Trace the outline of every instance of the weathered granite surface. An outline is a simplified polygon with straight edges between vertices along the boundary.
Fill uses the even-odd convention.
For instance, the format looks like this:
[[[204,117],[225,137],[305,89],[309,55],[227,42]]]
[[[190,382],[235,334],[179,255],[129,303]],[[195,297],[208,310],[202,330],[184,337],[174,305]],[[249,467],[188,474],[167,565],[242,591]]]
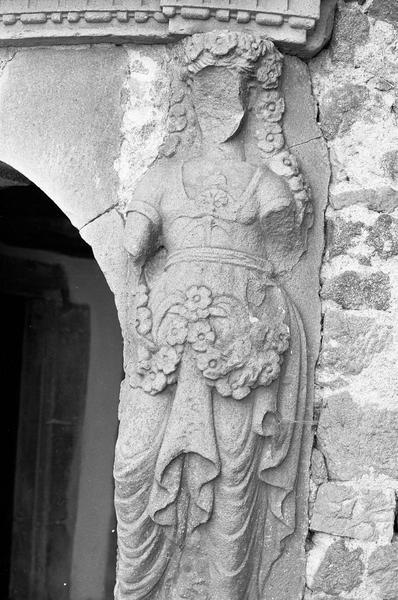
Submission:
[[[315,533],[309,544],[306,600],[339,598],[361,600],[381,600],[398,597],[396,589],[396,496],[398,489],[398,423],[397,414],[398,380],[396,376],[397,350],[398,273],[397,266],[397,156],[398,130],[396,103],[398,80],[396,2],[370,0],[365,2],[339,2],[335,27],[330,46],[310,62],[313,89],[319,104],[319,122],[328,144],[332,168],[332,177],[326,219],[326,242],[322,275],[323,336],[317,371],[316,416],[318,420],[315,461],[311,480],[312,528]],[[342,564],[343,541],[347,552],[355,553]],[[344,591],[340,586],[346,581],[350,583]],[[327,576],[328,572],[336,574],[336,580]],[[337,546],[341,552],[331,552]]]
[[[395,496],[394,489],[389,488],[380,490],[375,486],[370,486],[363,482],[356,484],[349,485],[332,482],[326,482],[319,487],[312,515],[311,526],[312,530],[368,542],[388,543],[392,541],[395,505]]]

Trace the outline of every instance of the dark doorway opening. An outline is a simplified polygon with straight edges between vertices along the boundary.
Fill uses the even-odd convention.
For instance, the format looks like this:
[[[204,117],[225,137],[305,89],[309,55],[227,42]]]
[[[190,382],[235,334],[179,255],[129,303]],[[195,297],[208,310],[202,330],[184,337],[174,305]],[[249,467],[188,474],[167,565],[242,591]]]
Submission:
[[[0,557],[0,568],[1,578],[0,597],[7,598],[11,571],[11,551],[12,547],[14,491],[19,411],[20,383],[20,378],[22,362],[22,351],[25,316],[25,299],[2,295],[0,299],[1,303],[0,316],[1,322],[2,342],[0,346],[0,361],[2,374],[1,378],[3,393],[3,434],[0,438],[1,442],[1,454],[4,458],[4,469],[3,492],[1,496],[1,513],[4,519],[2,549]]]
[[[56,205],[39,189],[11,170],[5,184],[0,166],[0,301],[2,342],[1,347],[4,435],[0,436],[5,464],[2,499],[3,539],[0,548],[0,598],[12,600],[69,600],[71,591],[73,546],[77,518],[82,436],[90,358],[90,306],[72,301],[67,273],[61,264],[50,264],[37,258],[37,252],[46,251],[54,255],[94,261],[91,249]],[[107,583],[99,600],[111,598],[114,573],[114,536],[109,535],[109,559]]]

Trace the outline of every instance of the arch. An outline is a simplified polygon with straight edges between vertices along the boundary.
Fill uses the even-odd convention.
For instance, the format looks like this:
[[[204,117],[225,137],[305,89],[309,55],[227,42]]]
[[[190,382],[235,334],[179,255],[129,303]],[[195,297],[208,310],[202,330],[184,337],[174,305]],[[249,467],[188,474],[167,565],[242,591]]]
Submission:
[[[86,390],[81,391],[86,402],[81,412],[82,426],[80,458],[79,480],[75,532],[72,549],[70,578],[66,581],[68,589],[73,586],[73,597],[101,597],[102,589],[106,584],[106,566],[111,538],[113,502],[112,470],[114,439],[116,434],[119,385],[122,375],[122,342],[112,295],[93,259],[67,257],[41,250],[6,248],[2,247],[3,253],[7,255],[11,268],[30,268],[32,261],[37,264],[43,280],[36,288],[50,286],[50,293],[45,288],[38,309],[47,321],[61,324],[60,336],[69,347],[70,353],[64,354],[59,371],[67,367],[68,357],[75,355],[78,363],[85,363],[83,353],[74,351],[73,345],[85,335],[83,324],[85,315],[89,314],[90,339],[84,342],[90,346],[84,351],[88,364]],[[59,594],[63,594],[63,583],[57,580],[59,573],[55,572],[52,583],[59,586]],[[55,314],[49,310],[56,305]],[[65,385],[65,376],[59,385]],[[48,296],[50,309],[46,304]],[[22,281],[28,279],[22,275]]]
[[[92,47],[88,46],[21,49],[14,52],[1,73],[0,80],[0,160],[11,165],[45,191],[79,229],[117,204],[118,179],[114,166],[119,154],[122,113],[121,95],[127,72],[127,56],[121,47],[105,46]]]
[[[83,238],[92,246],[94,254],[114,294],[123,327],[124,302],[123,297],[127,257],[122,246],[123,221],[117,210],[119,182],[114,163],[119,158],[121,139],[121,125],[123,114],[122,92],[128,72],[128,57],[123,48],[114,46],[81,46],[70,47],[46,47],[16,50],[11,57],[7,54],[6,66],[0,73],[0,159],[20,172],[46,193],[80,231]]]

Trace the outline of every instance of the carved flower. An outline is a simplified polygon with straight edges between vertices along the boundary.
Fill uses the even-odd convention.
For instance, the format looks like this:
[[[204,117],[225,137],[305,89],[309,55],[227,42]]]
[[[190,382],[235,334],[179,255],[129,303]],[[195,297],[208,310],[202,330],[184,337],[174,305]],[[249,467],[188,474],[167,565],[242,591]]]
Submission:
[[[266,153],[270,154],[279,150],[283,148],[284,144],[284,138],[280,124],[274,123],[276,124],[268,125],[263,131],[261,130],[257,131],[258,141],[258,145],[261,150]]]
[[[298,163],[296,159],[289,151],[286,150],[273,157],[270,163],[270,166],[275,173],[281,176],[288,178],[295,176],[299,174],[299,168]]]
[[[227,192],[221,189],[213,187],[202,192],[199,197],[199,201],[207,205],[214,207],[219,208],[228,204],[229,200],[229,196]]]
[[[168,117],[168,131],[172,133],[177,132],[183,131],[187,125],[186,110],[183,104],[176,104],[171,107]]]
[[[175,348],[168,346],[163,346],[154,356],[154,360],[157,367],[161,371],[166,375],[168,375],[174,372],[179,362],[180,357]]]
[[[209,313],[208,307],[211,305],[212,301],[211,291],[204,286],[193,286],[187,289],[185,307],[188,312],[188,318],[193,321],[197,321],[208,317]]]
[[[280,355],[274,351],[268,351],[265,356],[263,368],[258,379],[258,385],[266,386],[276,379],[280,373],[281,359]]]
[[[187,338],[188,329],[187,326],[187,321],[182,317],[175,317],[171,322],[168,329],[166,336],[166,341],[169,345],[173,346],[181,344],[184,344]]]
[[[229,195],[223,190],[217,190],[217,191],[214,195],[214,200],[213,198],[214,205],[217,209],[228,204],[229,200]]]
[[[191,324],[189,330],[188,337],[188,341],[192,346],[195,351],[201,352],[205,352],[208,348],[210,344],[214,342],[215,336],[208,321],[204,320],[200,320],[196,322]]]
[[[223,377],[219,379],[215,382],[215,387],[219,394],[224,397],[230,397],[232,393],[232,389],[228,381],[228,377]]]
[[[135,324],[137,332],[141,335],[145,336],[151,331],[152,327],[152,314],[149,308],[143,307],[138,307],[136,315],[136,322]]]
[[[224,397],[231,397],[237,400],[240,400],[244,398],[251,392],[251,388],[247,385],[242,385],[237,381],[231,381],[231,377],[223,377],[216,381],[215,387],[219,394]]]
[[[241,400],[243,399],[250,394],[251,390],[251,388],[250,387],[246,385],[242,385],[238,382],[233,381],[231,384],[231,397],[237,400]]]
[[[213,347],[209,347],[206,352],[197,355],[197,364],[198,368],[202,371],[204,376],[210,379],[216,379],[218,378],[223,367],[223,360],[220,351]]]
[[[236,33],[232,32],[220,32],[220,33],[209,34],[208,40],[207,49],[209,49],[213,55],[218,56],[225,56],[230,52],[237,47],[238,43],[238,38]]]
[[[280,354],[284,353],[288,349],[289,345],[290,337],[290,331],[288,325],[284,324],[280,326],[279,331],[275,332],[273,338],[272,347]]]
[[[164,390],[167,384],[166,376],[163,372],[159,370],[154,366],[150,370],[142,376],[140,383],[143,390],[153,395],[160,392]]]
[[[185,92],[183,88],[177,87],[172,92],[172,94],[170,100],[170,104],[175,104],[180,103],[184,100],[185,96]]]
[[[258,106],[257,112],[261,114],[264,119],[270,122],[278,122],[282,118],[285,108],[285,104],[283,98],[279,96],[278,92],[274,91],[270,91],[265,93],[262,100]]]
[[[279,57],[275,54],[271,54],[264,58],[262,62],[262,66],[257,70],[257,79],[262,85],[263,89],[273,88],[278,85],[278,81],[281,75],[282,71],[282,63]]]

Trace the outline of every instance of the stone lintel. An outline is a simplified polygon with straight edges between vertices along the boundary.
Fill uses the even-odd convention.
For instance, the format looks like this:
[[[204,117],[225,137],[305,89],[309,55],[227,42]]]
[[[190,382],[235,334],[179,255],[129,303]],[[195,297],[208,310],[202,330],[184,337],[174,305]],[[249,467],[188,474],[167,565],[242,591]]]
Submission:
[[[60,0],[56,3],[51,0],[0,0],[0,46],[20,46],[111,42],[116,43],[160,43],[171,42],[186,35],[218,29],[247,30],[267,36],[288,52],[290,48],[296,54],[305,48],[321,16],[321,0],[245,0],[241,2],[236,0],[115,0]],[[326,4],[328,0],[322,0]]]

